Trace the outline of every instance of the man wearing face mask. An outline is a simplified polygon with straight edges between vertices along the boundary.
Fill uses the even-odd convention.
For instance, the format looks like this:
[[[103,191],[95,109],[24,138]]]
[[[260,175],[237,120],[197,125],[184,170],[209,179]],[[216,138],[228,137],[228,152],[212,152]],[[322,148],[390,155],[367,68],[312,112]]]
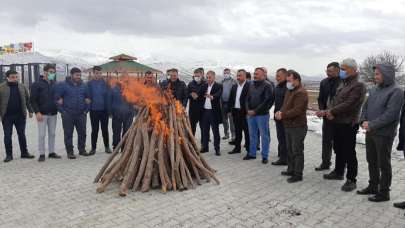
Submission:
[[[275,119],[283,122],[285,129],[285,133],[288,156],[288,166],[287,171],[284,171],[280,174],[291,177],[286,180],[290,183],[294,183],[303,180],[304,158],[304,142],[307,132],[307,122],[306,113],[308,106],[308,94],[301,84],[301,79],[300,74],[293,70],[288,70],[287,85],[286,83],[287,90],[282,108],[275,115]]]
[[[221,98],[221,102],[223,121],[224,132],[225,136],[221,139],[225,140],[230,138],[231,135],[231,142],[233,145],[235,138],[235,130],[232,116],[229,101],[229,99],[232,87],[237,84],[236,83],[236,82],[232,77],[230,69],[226,68],[223,72],[224,78],[221,83],[223,87],[222,95]]]
[[[28,153],[26,138],[25,133],[27,113],[31,119],[33,113],[30,101],[30,96],[27,88],[18,82],[18,73],[14,70],[10,70],[6,72],[6,82],[0,84],[0,117],[2,122],[4,133],[4,140],[6,155],[4,162],[10,162],[13,158],[12,143],[13,125],[16,128],[21,152],[21,159],[32,159],[35,157]]]
[[[204,84],[203,79],[203,73],[200,69],[196,69],[194,72],[193,80],[188,84],[188,86],[187,90],[189,95],[188,100],[189,98],[189,114],[190,122],[193,134],[195,135],[196,131],[197,124],[199,124],[200,129],[200,133],[202,132],[201,115],[203,110],[204,104],[205,99],[203,90],[202,89]]]
[[[38,145],[39,157],[38,161],[41,162],[45,161],[45,143],[46,133],[48,130],[48,148],[49,152],[48,157],[52,159],[59,159],[62,157],[55,153],[55,133],[57,122],[57,108],[56,103],[54,99],[55,88],[56,74],[56,70],[55,65],[48,64],[43,67],[43,76],[36,82],[32,84],[31,89],[31,104],[36,117],[38,128]]]
[[[390,200],[390,189],[392,176],[391,157],[392,145],[397,132],[397,128],[399,120],[401,108],[404,99],[402,90],[395,82],[395,67],[390,64],[378,64],[374,67],[375,73],[375,79],[376,87],[372,89],[369,93],[368,99],[363,107],[360,122],[364,130],[366,130],[366,154],[369,172],[369,186],[357,193],[361,195],[373,195],[368,201],[379,202]]]
[[[322,162],[319,166],[314,169],[317,171],[329,170],[331,163],[332,150],[333,140],[333,122],[326,118],[324,110],[327,110],[330,106],[332,102],[335,97],[337,88],[340,84],[341,80],[339,77],[339,73],[340,67],[338,62],[333,62],[328,64],[326,72],[328,76],[320,82],[320,86],[318,100],[319,111],[315,114],[320,118],[323,118],[322,133]]]
[[[79,155],[84,156],[90,155],[86,151],[85,147],[86,139],[86,130],[87,114],[89,110],[89,105],[91,102],[86,84],[81,80],[81,71],[79,68],[73,67],[70,72],[71,77],[59,85],[55,92],[55,99],[57,102],[58,109],[62,116],[62,121],[64,133],[64,141],[67,154],[69,159],[75,159],[73,143],[73,132],[75,127],[78,135],[78,145]]]
[[[358,66],[355,60],[349,58],[342,61],[339,77],[343,80],[337,91],[334,99],[330,107],[325,113],[326,119],[333,121],[333,147],[336,155],[335,164],[335,168],[331,173],[324,175],[324,178],[330,180],[343,180],[344,178],[345,167],[347,167],[346,181],[341,190],[346,192],[350,192],[357,188],[356,184],[357,180],[358,165],[355,148],[356,146],[356,137],[359,127],[359,120],[361,108],[365,98],[366,90],[366,86],[362,83],[358,81]]]

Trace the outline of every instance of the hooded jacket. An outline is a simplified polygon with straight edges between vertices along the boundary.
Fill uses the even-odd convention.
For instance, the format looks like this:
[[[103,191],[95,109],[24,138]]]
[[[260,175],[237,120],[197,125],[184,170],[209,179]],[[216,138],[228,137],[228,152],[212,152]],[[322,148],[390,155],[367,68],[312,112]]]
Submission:
[[[383,83],[376,86],[370,90],[368,98],[363,108],[361,118],[361,122],[367,121],[369,122],[370,134],[389,137],[391,138],[395,137],[398,123],[399,121],[401,108],[404,101],[403,92],[395,82],[395,70],[394,66],[387,64],[379,64],[374,67],[379,69],[383,76]]]

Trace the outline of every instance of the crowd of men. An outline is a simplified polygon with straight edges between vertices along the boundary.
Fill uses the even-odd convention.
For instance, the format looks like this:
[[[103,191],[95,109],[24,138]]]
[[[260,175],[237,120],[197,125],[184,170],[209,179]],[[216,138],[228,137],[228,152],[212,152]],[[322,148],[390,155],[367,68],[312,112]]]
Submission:
[[[247,151],[244,160],[255,160],[260,149],[263,165],[269,162],[270,142],[270,111],[274,105],[274,116],[278,145],[278,160],[271,165],[286,166],[286,170],[280,173],[287,177],[288,184],[303,181],[304,159],[304,142],[308,130],[307,122],[308,94],[297,71],[281,68],[276,71],[276,85],[269,79],[267,69],[260,66],[254,70],[253,77],[244,69],[239,69],[234,79],[229,68],[224,70],[222,82],[216,82],[216,73],[199,68],[194,71],[193,79],[188,85],[179,78],[178,69],[167,70],[168,78],[158,84],[152,72],[145,72],[145,86],[158,86],[171,91],[173,95],[188,111],[192,132],[196,134],[198,124],[201,136],[201,153],[209,153],[209,143],[213,140],[215,155],[220,156],[220,125],[223,124],[224,136],[221,140],[228,140],[235,147],[228,154],[242,153],[242,147]],[[319,110],[315,113],[319,118],[323,118],[322,137],[322,163],[314,169],[318,171],[329,170],[332,164],[332,149],[336,155],[334,170],[322,177],[328,180],[343,180],[346,172],[346,181],[340,190],[350,192],[357,188],[358,163],[356,153],[356,135],[360,127],[366,131],[366,153],[369,175],[369,183],[367,187],[356,192],[361,195],[370,195],[369,200],[375,202],[389,201],[392,176],[391,159],[391,152],[399,121],[403,124],[405,116],[401,111],[404,101],[404,91],[395,83],[395,67],[388,64],[379,64],[375,66],[375,86],[367,92],[367,86],[359,81],[358,66],[354,59],[345,59],[341,63],[333,62],[328,65],[326,72],[328,77],[321,81],[318,100]],[[89,82],[84,83],[81,78],[81,70],[73,67],[65,81],[56,83],[56,70],[54,65],[47,64],[44,68],[42,77],[30,87],[30,92],[18,79],[18,73],[10,69],[6,74],[6,82],[0,84],[0,116],[2,121],[6,154],[5,162],[13,161],[12,142],[13,125],[17,131],[22,158],[31,159],[35,157],[28,152],[25,133],[26,119],[34,114],[38,124],[38,149],[40,162],[45,161],[45,139],[48,132],[48,159],[61,159],[55,151],[55,131],[57,123],[57,113],[61,113],[64,135],[64,142],[68,159],[75,159],[73,140],[73,133],[76,128],[78,138],[77,148],[80,156],[94,155],[97,150],[98,131],[101,127],[105,153],[111,153],[109,138],[108,122],[111,117],[113,138],[112,149],[117,146],[122,136],[128,129],[137,113],[135,106],[125,101],[119,85],[110,86],[102,76],[102,69],[96,65],[93,69],[93,76]],[[90,113],[91,129],[91,152],[85,151],[87,113]],[[405,139],[405,126],[401,126],[398,150],[402,150]],[[398,208],[405,208],[405,202],[394,204]]]

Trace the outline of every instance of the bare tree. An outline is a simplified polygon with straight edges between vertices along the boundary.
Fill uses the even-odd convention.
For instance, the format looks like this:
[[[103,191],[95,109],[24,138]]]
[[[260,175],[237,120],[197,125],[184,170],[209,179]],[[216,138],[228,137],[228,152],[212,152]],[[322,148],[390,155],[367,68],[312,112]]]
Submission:
[[[403,79],[404,75],[399,76],[398,72],[399,73],[402,72],[403,65],[405,61],[404,57],[400,56],[388,51],[385,51],[377,55],[373,55],[366,58],[360,67],[360,74],[362,78],[365,82],[372,82],[374,79],[374,72],[373,67],[377,64],[391,64],[395,67],[395,71],[397,74],[397,78],[396,78],[399,83],[403,83],[404,81]]]

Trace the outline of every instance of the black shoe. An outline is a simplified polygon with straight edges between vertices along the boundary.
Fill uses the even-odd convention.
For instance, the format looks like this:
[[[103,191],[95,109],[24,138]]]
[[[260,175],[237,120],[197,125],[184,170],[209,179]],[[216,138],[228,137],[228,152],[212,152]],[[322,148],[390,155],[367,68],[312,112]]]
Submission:
[[[67,157],[69,158],[67,159],[76,159],[76,156],[72,153],[68,153]]]
[[[83,151],[79,151],[79,155],[83,156],[87,157],[85,156],[89,156],[89,155],[84,149]]]
[[[229,136],[225,135],[222,139],[225,140],[229,139]]]
[[[343,175],[336,175],[338,174],[334,171],[333,171],[328,174],[323,175],[323,178],[329,180],[344,180],[344,179]]]
[[[105,153],[110,154],[112,153],[112,150],[108,147],[105,148]]]
[[[221,155],[220,151],[216,151],[215,154],[217,156],[221,156]]]
[[[259,150],[261,149],[258,145],[257,150],[257,151],[261,151]]]
[[[38,161],[39,162],[44,162],[45,160],[45,155],[40,155]]]
[[[235,149],[227,153],[230,154],[234,154],[241,153],[241,151],[239,150],[235,150]]]
[[[283,161],[280,159],[276,161],[271,163],[272,165],[277,166],[286,166],[287,164],[287,162]]]
[[[389,192],[380,192],[375,195],[368,198],[369,201],[374,202],[383,202],[388,201],[390,200],[390,196]]]
[[[331,166],[322,164],[314,169],[316,170],[314,171],[321,171],[328,170],[331,168],[329,167]]]
[[[96,153],[96,149],[92,149],[88,154],[90,156],[94,155]]]
[[[350,192],[357,188],[356,182],[355,182],[351,180],[347,180],[343,186],[342,185],[341,190],[346,192]]]
[[[57,159],[61,159],[61,156],[53,152],[54,153],[50,153],[48,156],[48,158]]]
[[[294,176],[294,173],[293,172],[283,171],[282,170],[281,175],[286,176]]]
[[[287,180],[288,183],[295,183],[303,180],[303,177],[301,176],[294,175],[289,178]]]
[[[257,158],[249,155],[247,155],[242,159],[245,160],[253,160]]]
[[[208,153],[208,150],[203,149],[199,152],[202,153]]]
[[[228,144],[231,145],[235,145],[236,144],[235,140],[230,141]]]
[[[368,187],[361,190],[358,190],[357,193],[359,195],[374,195],[378,193],[378,189],[370,186],[368,186]]]
[[[28,152],[26,153],[21,155],[21,158],[24,159],[34,159],[35,157],[36,156],[29,154]]]
[[[268,164],[268,159],[262,159],[262,164]]]
[[[13,158],[9,156],[8,156],[2,161],[6,163],[7,163],[13,160]]]
[[[405,209],[405,201],[402,202],[394,203],[393,206],[400,209]]]

